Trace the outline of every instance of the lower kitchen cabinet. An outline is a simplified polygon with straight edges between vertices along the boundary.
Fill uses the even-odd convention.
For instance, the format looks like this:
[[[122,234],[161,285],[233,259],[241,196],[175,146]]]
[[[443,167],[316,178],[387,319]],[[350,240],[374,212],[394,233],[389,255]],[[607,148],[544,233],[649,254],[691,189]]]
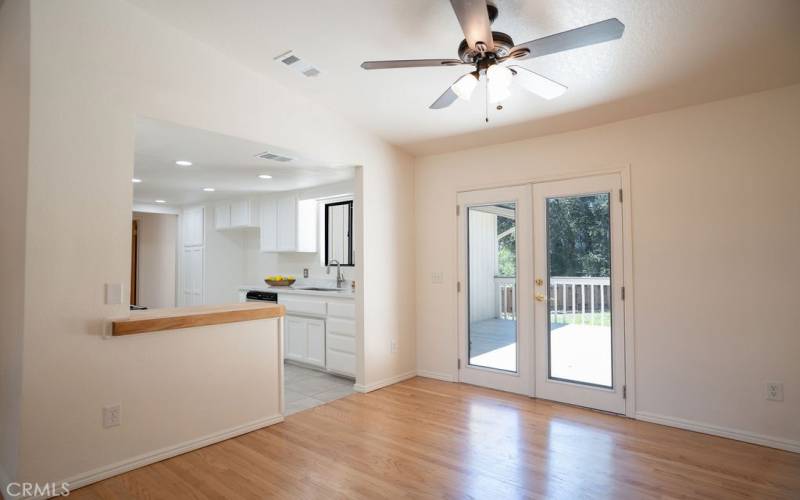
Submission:
[[[288,315],[285,318],[285,331],[284,352],[285,358],[316,366],[325,367],[325,321],[321,319],[310,318]]]
[[[331,371],[350,376],[355,376],[356,369],[355,344],[355,320],[334,318],[329,317],[326,326],[326,368]]]

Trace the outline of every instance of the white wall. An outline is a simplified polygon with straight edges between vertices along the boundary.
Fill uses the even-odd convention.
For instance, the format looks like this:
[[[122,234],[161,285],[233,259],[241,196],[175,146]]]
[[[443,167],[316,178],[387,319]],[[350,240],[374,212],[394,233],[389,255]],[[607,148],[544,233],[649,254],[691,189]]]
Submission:
[[[137,304],[153,308],[175,307],[176,303],[177,239],[178,234],[177,215],[133,212],[133,219],[138,221],[138,289]]]
[[[31,111],[24,334],[22,426],[18,480],[57,481],[189,439],[205,431],[245,423],[268,411],[258,403],[265,393],[259,383],[245,385],[243,375],[259,373],[254,361],[261,351],[259,338],[245,331],[230,335],[215,327],[196,334],[138,336],[130,339],[100,339],[104,317],[127,314],[125,305],[103,305],[104,283],[128,283],[130,270],[130,217],[136,116],[146,116],[298,150],[312,143],[318,155],[336,164],[364,165],[358,189],[371,194],[362,201],[364,260],[382,270],[388,260],[393,268],[388,273],[368,273],[358,298],[368,338],[359,338],[370,355],[358,375],[363,384],[414,366],[413,275],[413,167],[410,158],[307,99],[235,63],[218,52],[120,0],[78,0],[71,2],[31,1]],[[123,404],[123,425],[109,432],[100,426],[101,407],[111,403]],[[401,353],[389,353],[388,335],[400,338]],[[374,307],[363,307],[365,294]],[[58,408],[57,419],[47,409]]]
[[[24,322],[25,250],[29,117],[30,9],[26,2],[0,2],[0,111],[0,185],[3,189],[0,199],[0,213],[5,214],[0,220],[0,311],[0,488],[5,492],[4,483],[16,475],[18,462],[21,398],[23,327]]]
[[[538,178],[630,166],[632,185],[626,201],[632,204],[636,350],[636,400],[638,413],[679,418],[776,438],[800,448],[800,317],[797,312],[797,284],[800,280],[800,163],[800,85],[638,118],[591,129],[418,159],[415,172],[416,201],[418,369],[456,378],[457,339],[456,326],[456,225],[454,208],[457,190],[526,182]],[[765,401],[765,381],[785,382],[785,402]],[[443,285],[431,284],[430,274],[442,270],[446,278]]]
[[[360,362],[357,389],[369,390],[415,374],[416,338],[413,334],[415,321],[414,276],[415,255],[414,248],[414,215],[416,209],[413,196],[414,176],[413,168],[392,168],[385,164],[357,170],[356,186],[362,196],[356,198],[354,205],[355,221],[362,230],[356,232],[356,248],[363,248],[360,263],[356,270],[359,294],[356,299],[357,316],[363,314],[364,319],[359,336],[364,341],[364,355]],[[397,341],[397,352],[390,352],[391,341]],[[410,159],[404,159],[402,165],[414,166]]]

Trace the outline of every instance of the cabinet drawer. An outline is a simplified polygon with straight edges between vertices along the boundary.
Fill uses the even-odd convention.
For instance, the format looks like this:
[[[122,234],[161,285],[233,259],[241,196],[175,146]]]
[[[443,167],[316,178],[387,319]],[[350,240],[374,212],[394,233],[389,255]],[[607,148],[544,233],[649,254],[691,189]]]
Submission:
[[[351,319],[355,319],[355,303],[328,302],[328,315],[334,317],[344,318]]]
[[[327,352],[327,362],[326,369],[355,377],[356,365],[355,355],[328,349]]]
[[[326,344],[328,349],[353,354],[355,354],[355,337],[340,335],[329,330],[328,331],[326,337]]]
[[[329,332],[344,336],[355,337],[355,327],[356,329],[355,321],[338,319],[332,318],[327,319],[327,328]]]
[[[285,306],[287,313],[310,314],[308,315],[322,316],[326,316],[326,302],[298,298],[292,297],[288,297],[279,293],[278,296],[278,302]]]

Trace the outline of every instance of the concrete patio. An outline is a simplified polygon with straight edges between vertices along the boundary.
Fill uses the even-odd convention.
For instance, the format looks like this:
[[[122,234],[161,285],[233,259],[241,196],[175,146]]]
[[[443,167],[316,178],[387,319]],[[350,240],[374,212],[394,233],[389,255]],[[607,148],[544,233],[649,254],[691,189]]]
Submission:
[[[567,380],[606,386],[611,386],[611,353],[610,328],[606,326],[597,326],[581,324],[551,323],[551,377]],[[516,337],[516,320],[489,319],[470,323],[470,364],[515,372],[517,368]]]

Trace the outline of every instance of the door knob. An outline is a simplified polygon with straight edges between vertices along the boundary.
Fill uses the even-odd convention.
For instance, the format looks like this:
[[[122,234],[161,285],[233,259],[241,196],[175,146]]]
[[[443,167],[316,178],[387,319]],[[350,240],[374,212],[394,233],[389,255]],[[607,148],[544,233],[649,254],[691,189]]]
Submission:
[[[541,302],[543,302],[545,299],[545,295],[542,293],[536,293],[535,296],[535,300]]]

